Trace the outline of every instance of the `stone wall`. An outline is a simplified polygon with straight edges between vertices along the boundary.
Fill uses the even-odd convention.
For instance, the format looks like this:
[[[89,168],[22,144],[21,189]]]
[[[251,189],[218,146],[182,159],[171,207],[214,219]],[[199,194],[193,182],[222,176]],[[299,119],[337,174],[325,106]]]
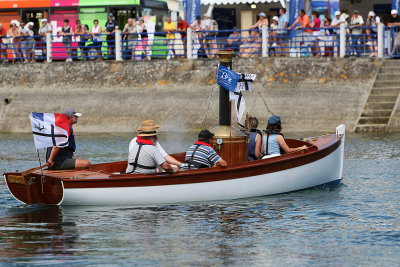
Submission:
[[[73,107],[83,114],[75,128],[81,132],[130,132],[135,130],[143,119],[153,119],[162,125],[162,131],[182,131],[202,128],[209,108],[208,117],[205,125],[209,128],[218,124],[218,111],[217,60],[199,60],[189,61],[183,60],[155,60],[148,62],[78,62],[68,63],[62,62],[8,65],[0,65],[0,132],[30,132],[30,126],[28,116],[29,111],[44,112],[61,112],[64,107]],[[259,128],[264,128],[268,118],[272,113],[281,115],[285,131],[332,132],[337,125],[345,123],[348,130],[352,130],[362,110],[382,61],[371,59],[349,58],[344,59],[324,58],[317,59],[301,58],[233,59],[233,69],[238,72],[254,73],[258,75],[252,91],[244,94],[248,113],[259,118],[260,124]],[[236,118],[233,111],[232,118]]]

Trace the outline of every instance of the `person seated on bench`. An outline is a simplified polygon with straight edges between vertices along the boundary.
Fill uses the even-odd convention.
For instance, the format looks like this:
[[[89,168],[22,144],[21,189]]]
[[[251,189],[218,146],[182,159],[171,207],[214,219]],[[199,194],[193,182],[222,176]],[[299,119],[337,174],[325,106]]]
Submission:
[[[264,155],[263,159],[279,156],[284,153],[288,153],[307,149],[306,145],[300,146],[302,147],[290,148],[286,143],[282,133],[281,132],[282,129],[280,116],[274,115],[269,118],[267,126],[264,134],[262,152]]]
[[[202,130],[198,136],[198,141],[188,149],[185,158],[185,162],[183,165],[184,170],[204,168],[212,167],[213,165],[217,164],[222,167],[227,167],[227,162],[220,157],[211,146],[211,141],[214,135],[214,134],[207,130]]]

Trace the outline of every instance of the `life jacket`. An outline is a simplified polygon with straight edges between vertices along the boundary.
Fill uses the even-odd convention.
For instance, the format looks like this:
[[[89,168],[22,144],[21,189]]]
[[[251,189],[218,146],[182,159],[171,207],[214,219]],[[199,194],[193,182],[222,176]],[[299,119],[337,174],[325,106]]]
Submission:
[[[276,130],[271,131],[269,130],[264,130],[264,131],[267,135],[266,141],[264,145],[264,156],[267,155],[271,155],[268,152],[268,144],[269,136],[272,134],[281,135],[283,138],[284,136],[280,131]],[[284,154],[284,151],[281,146],[279,146],[280,148],[280,154]]]
[[[261,138],[262,136],[262,132],[260,130],[256,129],[250,129],[250,135],[248,149],[248,157],[252,159],[253,160],[257,160],[257,157],[255,155],[255,141],[257,134],[260,134]]]
[[[201,145],[203,145],[211,147],[211,145],[207,143],[199,141],[196,141],[194,145],[196,146],[192,153],[191,158],[187,161],[184,162],[187,164],[189,170],[191,169],[191,165],[198,169],[201,168],[208,168],[209,166],[197,162],[193,162],[194,157],[196,152]]]
[[[157,166],[155,164],[152,166],[148,166],[140,164],[138,164],[138,161],[141,149],[143,145],[151,145],[155,146],[155,145],[152,141],[145,139],[140,138],[140,136],[139,135],[136,141],[139,146],[134,162],[129,162],[127,163],[133,167],[133,168],[131,172],[128,172],[128,174],[134,173],[136,169],[136,168],[140,167],[139,168],[152,170],[156,169]]]

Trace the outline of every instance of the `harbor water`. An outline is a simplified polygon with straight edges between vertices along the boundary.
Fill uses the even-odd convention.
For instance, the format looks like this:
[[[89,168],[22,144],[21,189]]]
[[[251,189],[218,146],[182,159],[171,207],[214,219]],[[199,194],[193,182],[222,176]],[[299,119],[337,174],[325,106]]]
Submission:
[[[335,187],[305,190],[292,193],[247,199],[147,206],[84,206],[80,207],[40,206],[26,206],[16,201],[8,191],[4,180],[0,180],[0,265],[81,266],[93,265],[118,266],[399,266],[400,257],[400,134],[373,134],[357,135],[347,134],[346,138],[343,183]],[[127,134],[78,134],[76,138],[78,146],[76,156],[86,158],[95,163],[126,160],[129,141],[134,136]],[[0,172],[24,170],[40,165],[31,134],[0,134]],[[195,133],[160,135],[159,141],[169,153],[185,151],[195,139]],[[290,134],[294,137],[307,137],[307,134]],[[44,151],[39,151],[43,165]]]

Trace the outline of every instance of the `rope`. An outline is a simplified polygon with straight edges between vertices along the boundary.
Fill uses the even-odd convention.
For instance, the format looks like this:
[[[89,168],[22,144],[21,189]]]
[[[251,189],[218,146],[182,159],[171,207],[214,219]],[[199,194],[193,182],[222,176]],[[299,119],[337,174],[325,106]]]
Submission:
[[[215,86],[212,91],[208,102],[208,105],[205,118],[203,125],[203,128],[201,129],[205,129],[205,125],[207,120],[209,111],[213,97],[214,93],[215,95],[216,88],[218,88],[218,86]]]

